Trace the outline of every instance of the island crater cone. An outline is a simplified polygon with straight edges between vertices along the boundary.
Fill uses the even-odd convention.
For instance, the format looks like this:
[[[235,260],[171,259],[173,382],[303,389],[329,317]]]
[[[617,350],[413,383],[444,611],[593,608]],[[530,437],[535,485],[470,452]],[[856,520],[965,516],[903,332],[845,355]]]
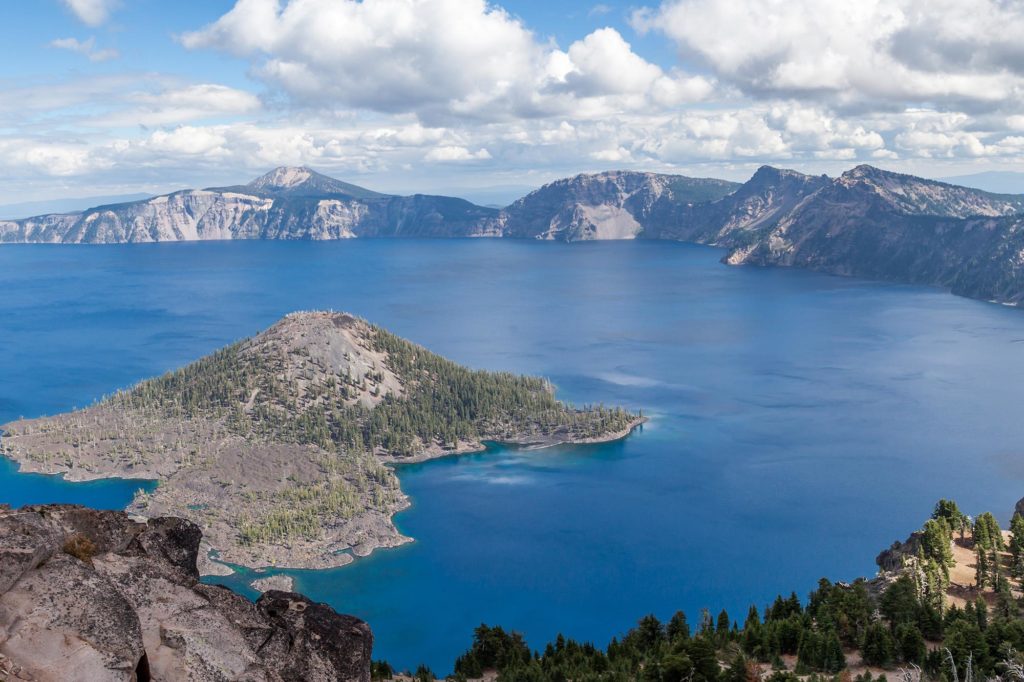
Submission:
[[[183,368],[119,392],[81,411],[3,425],[2,453],[19,462],[23,471],[55,473],[76,481],[111,477],[153,479],[161,483],[154,491],[138,493],[128,510],[143,517],[180,516],[202,527],[205,539],[199,567],[206,574],[226,569],[210,561],[209,552],[217,549],[221,561],[253,567],[323,568],[345,564],[376,549],[409,541],[393,525],[392,515],[408,505],[391,464],[481,450],[485,440],[536,446],[607,441],[623,437],[644,420],[639,415],[603,406],[572,407],[555,400],[553,385],[541,378],[467,369],[352,315],[334,312],[304,312],[290,314],[263,332],[229,346]]]

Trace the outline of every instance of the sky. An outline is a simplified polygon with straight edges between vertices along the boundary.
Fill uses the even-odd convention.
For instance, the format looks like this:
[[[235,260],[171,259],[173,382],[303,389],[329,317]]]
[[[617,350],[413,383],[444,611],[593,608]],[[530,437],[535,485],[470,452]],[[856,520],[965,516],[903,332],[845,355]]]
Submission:
[[[510,193],[579,172],[630,169],[744,180],[763,163],[832,175],[861,163],[933,177],[1024,168],[1024,3],[1011,0],[645,0],[593,3],[556,0],[101,0],[1,0],[5,14],[0,33],[0,203],[238,184],[280,165],[303,165],[383,192]]]

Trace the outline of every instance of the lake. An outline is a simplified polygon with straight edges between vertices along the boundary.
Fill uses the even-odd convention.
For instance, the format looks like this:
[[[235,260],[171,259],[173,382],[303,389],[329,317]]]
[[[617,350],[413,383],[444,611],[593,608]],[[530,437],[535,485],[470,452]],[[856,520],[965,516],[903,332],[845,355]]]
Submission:
[[[257,332],[292,310],[328,308],[355,313],[465,365],[548,376],[563,400],[621,405],[652,417],[640,432],[613,444],[531,450],[496,447],[485,453],[402,467],[399,476],[414,505],[396,518],[398,526],[417,541],[329,572],[296,571],[298,590],[369,621],[376,636],[375,655],[403,668],[423,662],[446,673],[481,621],[519,630],[537,647],[559,633],[603,645],[649,611],[665,618],[681,607],[696,621],[703,606],[742,619],[750,602],[761,606],[779,592],[806,594],[821,576],[845,580],[873,572],[876,553],[918,527],[939,497],[954,497],[968,512],[993,511],[1004,523],[1024,488],[1024,422],[1019,415],[1024,382],[1024,311],[954,297],[938,290],[831,277],[801,271],[725,267],[719,250],[682,244],[645,242],[561,244],[487,240],[240,242],[110,246],[4,246],[0,256],[0,422],[68,410]],[[51,477],[20,475],[7,461],[0,464],[0,502],[74,501],[113,508],[127,504],[139,482],[108,481],[77,485]]]

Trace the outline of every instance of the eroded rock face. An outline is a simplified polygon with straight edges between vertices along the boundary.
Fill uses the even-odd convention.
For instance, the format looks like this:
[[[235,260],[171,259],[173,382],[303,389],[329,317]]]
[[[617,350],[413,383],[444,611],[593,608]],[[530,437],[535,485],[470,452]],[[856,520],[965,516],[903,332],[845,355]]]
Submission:
[[[368,681],[373,634],[364,622],[291,592],[268,591],[255,604],[223,587],[200,584],[196,563],[202,537],[197,526],[180,518],[157,518],[144,523],[133,522],[124,512],[98,511],[72,505],[44,505],[13,510],[0,508],[0,656],[16,680],[200,680],[293,681],[335,680]]]
[[[896,541],[887,549],[882,551],[875,559],[881,573],[895,573],[900,571],[904,566],[906,559],[917,557],[922,541],[923,533],[919,531],[913,533],[903,542]]]

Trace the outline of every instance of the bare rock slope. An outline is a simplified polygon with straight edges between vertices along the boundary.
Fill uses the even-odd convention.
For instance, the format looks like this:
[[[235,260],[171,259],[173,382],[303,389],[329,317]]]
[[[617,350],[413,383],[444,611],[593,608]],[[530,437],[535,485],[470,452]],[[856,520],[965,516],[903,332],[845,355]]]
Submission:
[[[14,422],[3,426],[2,452],[28,471],[62,474],[71,481],[110,477],[153,479],[161,483],[154,491],[137,495],[129,510],[147,517],[172,515],[190,519],[202,528],[208,545],[226,562],[256,567],[265,566],[318,568],[342,565],[375,549],[409,541],[393,526],[392,515],[408,504],[390,464],[482,449],[483,440],[528,444],[601,441],[624,437],[642,419],[623,410],[600,407],[575,408],[556,401],[551,385],[540,378],[468,370],[349,314],[324,312],[291,314],[264,332],[223,349],[184,368],[122,391],[84,410],[51,417]],[[203,552],[203,572],[214,571]]]
[[[518,200],[503,210],[499,219],[502,236],[565,241],[633,239],[652,234],[667,219],[671,220],[673,209],[683,210],[727,196],[738,188],[739,184],[721,180],[639,172],[614,171],[594,174],[583,174],[550,183]]]
[[[255,604],[223,587],[200,584],[196,562],[202,534],[196,525],[178,518],[154,518],[145,523],[134,522],[123,512],[98,511],[71,505],[49,505],[0,510],[0,678],[56,682],[81,679],[96,682],[167,680],[327,681],[369,682],[373,638],[369,627],[359,619],[339,614],[294,592],[268,591]]]

